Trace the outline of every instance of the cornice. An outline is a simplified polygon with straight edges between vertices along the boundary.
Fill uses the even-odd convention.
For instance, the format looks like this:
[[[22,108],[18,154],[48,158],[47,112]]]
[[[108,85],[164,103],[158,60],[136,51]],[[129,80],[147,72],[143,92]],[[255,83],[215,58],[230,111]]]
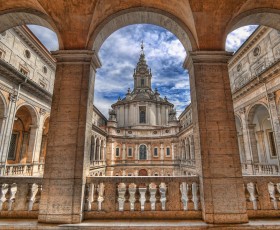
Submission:
[[[18,34],[17,35],[21,37],[21,39],[27,43],[32,49],[32,50],[36,52],[36,54],[46,62],[51,68],[54,72],[56,67],[55,60],[51,55],[51,54],[41,43],[26,26],[21,26],[23,27],[16,27],[12,29]]]
[[[0,72],[1,76],[7,80],[12,82],[15,84],[19,84],[25,82],[22,86],[22,89],[32,94],[41,100],[45,101],[49,104],[51,104],[52,98],[52,94],[48,92],[48,91],[44,89],[32,80],[19,72],[18,70],[8,63],[1,59],[0,60]]]
[[[269,28],[262,26],[263,27],[259,27],[249,38],[235,53],[231,60],[230,59],[228,67],[230,68],[239,61],[246,52],[258,42],[265,32],[267,32]]]

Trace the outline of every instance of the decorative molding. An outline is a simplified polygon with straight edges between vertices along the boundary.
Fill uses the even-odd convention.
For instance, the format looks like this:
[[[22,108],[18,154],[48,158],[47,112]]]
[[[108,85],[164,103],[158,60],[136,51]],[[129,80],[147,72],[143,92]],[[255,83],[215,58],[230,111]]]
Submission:
[[[57,65],[62,64],[76,64],[89,63],[94,67],[92,68],[96,69],[101,67],[101,62],[99,58],[97,53],[94,52],[96,51],[90,50],[60,50],[52,52],[52,55],[55,57],[57,61]]]

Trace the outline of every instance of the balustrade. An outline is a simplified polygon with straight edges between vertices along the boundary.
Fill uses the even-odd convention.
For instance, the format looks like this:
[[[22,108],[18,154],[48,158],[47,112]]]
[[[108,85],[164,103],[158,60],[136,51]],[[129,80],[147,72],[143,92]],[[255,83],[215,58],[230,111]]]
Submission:
[[[195,218],[193,219],[201,218],[198,177],[88,177],[87,179],[85,199],[85,219],[98,218],[126,218],[130,217],[141,218],[149,218],[156,215],[159,218],[172,218],[176,219]],[[98,188],[102,187],[102,193]],[[99,205],[99,199],[103,205]],[[186,210],[188,214],[186,217]]]
[[[254,217],[252,218],[261,217],[275,217],[279,216],[280,212],[280,178],[276,176],[244,176],[244,180],[245,194],[247,201],[247,208],[249,217]]]
[[[38,174],[35,175],[40,176],[42,176],[44,171],[44,163],[31,163],[29,164],[13,164],[1,165],[0,175],[3,176],[33,176],[34,168],[36,166],[38,166]]]
[[[17,177],[1,177],[0,184],[0,218],[8,217],[11,218],[19,217],[24,218],[37,218],[42,187],[42,178],[30,177],[19,178]]]
[[[201,219],[199,177],[87,177],[85,192],[85,198],[84,213],[85,219],[112,218],[155,218],[153,217],[168,219]],[[36,177],[1,177],[0,182],[0,218],[37,218],[42,188],[42,178]],[[246,198],[247,211],[250,218],[265,217],[278,217],[280,214],[280,178],[277,176],[244,176],[244,190]]]
[[[242,173],[245,175],[277,175],[279,174],[279,170],[277,165],[272,164],[258,163],[250,164],[246,163],[242,163]]]

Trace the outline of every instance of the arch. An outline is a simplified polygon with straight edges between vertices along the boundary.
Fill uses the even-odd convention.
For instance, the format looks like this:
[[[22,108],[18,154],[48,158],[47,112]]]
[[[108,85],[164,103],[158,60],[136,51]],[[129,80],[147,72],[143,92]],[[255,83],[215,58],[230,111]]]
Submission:
[[[277,153],[276,154],[275,138],[270,118],[270,114],[268,109],[264,103],[255,103],[248,111],[247,122],[248,120],[248,130],[251,149],[251,156],[254,163],[271,163],[272,159],[270,158],[276,157]]]
[[[183,45],[186,51],[192,51],[197,49],[197,43],[195,37],[187,26],[182,22],[175,16],[165,11],[157,9],[144,7],[138,7],[120,11],[108,17],[101,23],[97,27],[92,34],[89,35],[88,48],[96,51],[97,53],[104,42],[112,33],[123,27],[134,24],[152,24],[163,27],[173,33],[180,41]]]
[[[94,160],[97,161],[99,160],[99,156],[100,146],[100,140],[98,136],[95,141],[95,151]]]
[[[140,169],[138,173],[138,176],[148,176],[148,171],[145,169]]]
[[[90,163],[92,163],[95,159],[95,137],[93,136],[91,136],[91,142],[90,157]]]
[[[59,47],[59,49],[63,49],[64,47],[60,34],[55,24],[51,18],[45,13],[43,12],[44,10],[41,11],[37,9],[23,8],[13,8],[8,10],[0,12],[0,21],[6,23],[1,23],[0,28],[0,33],[1,33],[11,28],[18,26],[30,24],[42,26],[47,28],[55,32],[57,36]]]
[[[147,158],[147,146],[145,144],[141,144],[139,147],[139,160],[146,160]]]
[[[257,109],[263,107],[268,111],[269,111],[268,105],[262,102],[258,102],[256,103],[255,103],[249,107],[246,114],[246,118],[248,123],[252,122],[253,118],[254,115]],[[269,115],[269,112],[268,113]]]
[[[225,46],[226,42],[226,39],[228,34],[238,28],[248,25],[260,25],[267,26],[273,28],[277,30],[280,30],[280,10],[276,9],[266,8],[259,8],[257,9],[249,10],[241,13],[236,16],[228,23],[224,36],[224,40],[223,42]]]
[[[39,162],[44,162],[45,160],[46,155],[47,151],[47,144],[49,129],[49,125],[50,117],[48,116],[44,119],[42,137],[41,143],[40,156]]]
[[[29,111],[31,115],[32,119],[32,125],[37,126],[39,121],[39,114],[35,107],[34,106],[27,103],[23,103],[19,105],[18,105],[16,109],[16,114],[18,110],[23,107],[26,107]]]
[[[23,162],[23,163],[32,161],[35,144],[36,135],[38,126],[38,119],[37,114],[35,108],[27,104],[20,104],[17,108],[14,121],[10,139],[8,147],[8,163],[14,163]]]

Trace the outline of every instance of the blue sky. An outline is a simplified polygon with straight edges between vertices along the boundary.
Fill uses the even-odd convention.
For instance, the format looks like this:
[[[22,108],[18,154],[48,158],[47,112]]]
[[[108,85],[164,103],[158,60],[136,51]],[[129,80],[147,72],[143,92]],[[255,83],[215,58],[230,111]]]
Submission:
[[[109,107],[116,101],[119,96],[124,97],[128,87],[133,88],[133,72],[139,58],[141,41],[143,40],[147,63],[152,70],[152,88],[157,87],[162,97],[166,96],[170,102],[174,104],[177,110],[178,116],[190,102],[190,95],[189,76],[186,70],[183,69],[182,65],[186,55],[183,47],[179,40],[170,32],[161,27],[145,24],[138,24],[125,27],[113,33],[103,44],[99,52],[99,56],[102,63],[102,68],[98,69],[96,76],[95,87],[94,103],[107,118]],[[229,34],[227,39],[226,46],[228,51],[236,51],[258,26],[247,26],[238,29]],[[58,47],[56,35],[48,29],[37,26],[28,26],[33,32],[50,51],[57,50]]]

